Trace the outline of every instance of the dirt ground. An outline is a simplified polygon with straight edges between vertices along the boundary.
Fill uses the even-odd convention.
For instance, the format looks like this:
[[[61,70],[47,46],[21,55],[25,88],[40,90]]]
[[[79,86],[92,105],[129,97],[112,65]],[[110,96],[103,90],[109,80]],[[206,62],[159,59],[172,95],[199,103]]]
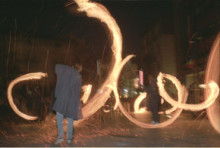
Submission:
[[[65,143],[58,145],[53,144],[56,139],[57,130],[56,125],[55,114],[51,114],[47,117],[45,121],[27,121],[20,118],[15,115],[12,115],[8,117],[1,118],[0,135],[0,147],[60,147],[116,147],[163,147],[220,147],[220,134],[215,131],[209,122],[206,116],[195,119],[186,113],[182,113],[180,117],[172,124],[166,127],[158,129],[146,129],[139,127],[135,125],[129,121],[122,115],[114,113],[113,117],[110,113],[106,113],[105,117],[100,119],[98,115],[93,118],[74,127],[74,139],[73,144],[69,145]],[[146,118],[146,115],[143,116],[139,118]],[[63,125],[66,125],[65,121]]]

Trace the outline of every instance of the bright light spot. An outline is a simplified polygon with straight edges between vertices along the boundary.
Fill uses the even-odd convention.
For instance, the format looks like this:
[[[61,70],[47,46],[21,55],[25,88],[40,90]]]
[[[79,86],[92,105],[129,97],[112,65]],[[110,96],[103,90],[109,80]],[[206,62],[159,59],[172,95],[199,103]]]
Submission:
[[[205,89],[206,88],[206,84],[199,84],[199,86],[198,84],[199,88],[201,88]]]
[[[126,93],[128,93],[128,89],[125,88],[122,90]]]
[[[105,113],[109,113],[111,110],[107,108],[111,108],[110,107],[109,105],[105,105],[103,109],[103,110]]]
[[[161,104],[165,104],[163,103],[165,102],[163,98],[161,100]]]
[[[85,104],[87,101],[90,95],[92,89],[92,85],[90,84],[86,85],[85,84],[82,88],[84,92],[83,97],[82,95],[81,101]]]
[[[139,86],[139,78],[136,78],[132,81],[134,81],[134,87],[137,89]]]

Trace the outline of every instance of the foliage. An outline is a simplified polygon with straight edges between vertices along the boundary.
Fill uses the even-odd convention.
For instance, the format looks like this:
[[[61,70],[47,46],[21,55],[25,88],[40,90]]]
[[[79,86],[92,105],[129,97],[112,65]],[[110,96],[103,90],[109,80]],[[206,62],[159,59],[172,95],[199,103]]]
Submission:
[[[120,95],[123,95],[123,89],[127,89],[128,91],[127,97],[134,97],[135,95],[134,79],[136,78],[138,73],[138,69],[137,65],[130,62],[128,62],[124,67],[120,76],[118,84],[119,88]]]

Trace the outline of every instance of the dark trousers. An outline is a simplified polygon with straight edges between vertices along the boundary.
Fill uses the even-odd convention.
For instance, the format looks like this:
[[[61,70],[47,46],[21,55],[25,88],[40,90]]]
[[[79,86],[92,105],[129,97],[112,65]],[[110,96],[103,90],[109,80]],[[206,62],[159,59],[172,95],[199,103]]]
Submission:
[[[155,107],[151,109],[152,117],[152,121],[159,122],[160,121],[160,117],[158,113],[158,108]]]

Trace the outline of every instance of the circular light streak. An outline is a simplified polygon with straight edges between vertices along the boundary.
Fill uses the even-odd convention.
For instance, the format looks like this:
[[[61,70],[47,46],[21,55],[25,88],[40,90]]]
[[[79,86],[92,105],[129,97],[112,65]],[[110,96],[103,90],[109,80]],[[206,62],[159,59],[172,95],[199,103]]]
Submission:
[[[35,116],[31,116],[21,112],[14,103],[12,95],[12,90],[15,84],[19,83],[19,82],[28,80],[37,79],[41,79],[42,77],[46,77],[47,75],[46,73],[38,72],[36,73],[31,73],[24,75],[21,76],[12,81],[9,85],[7,91],[7,95],[9,103],[14,112],[21,117],[27,120],[35,120],[39,117]]]
[[[205,84],[206,84],[210,81],[214,81],[219,83],[220,73],[219,74],[220,68],[219,70],[220,66],[220,34],[219,32],[214,42],[209,56],[207,65],[206,69],[205,80]],[[218,95],[218,97],[213,104],[206,109],[207,113],[207,115],[211,124],[215,130],[219,133],[220,133],[220,98]],[[209,94],[210,96],[210,90],[209,88],[205,88],[205,98],[207,101]]]

